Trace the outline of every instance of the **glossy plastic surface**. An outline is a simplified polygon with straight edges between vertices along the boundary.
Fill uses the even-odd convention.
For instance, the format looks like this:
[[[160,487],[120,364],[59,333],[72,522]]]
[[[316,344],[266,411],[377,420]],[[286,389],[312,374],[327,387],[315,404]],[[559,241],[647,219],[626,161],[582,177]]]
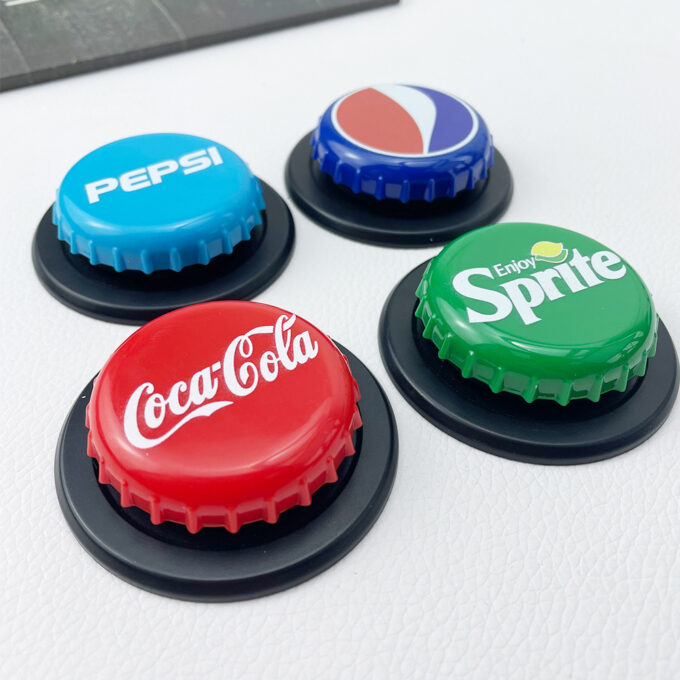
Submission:
[[[476,111],[462,100],[429,88],[403,85],[382,85],[358,90],[342,97],[330,106],[322,116],[312,138],[312,157],[318,161],[321,171],[331,176],[335,183],[349,187],[356,193],[365,193],[380,199],[396,199],[403,203],[419,200],[431,201],[444,197],[452,198],[463,189],[472,189],[479,180],[484,179],[493,163],[492,139],[486,124]]]
[[[68,246],[57,239],[51,216],[52,208],[43,216],[34,236],[32,253],[35,270],[42,284],[56,299],[79,312],[104,320],[120,323],[142,324],[180,307],[217,300],[250,299],[267,287],[283,272],[290,259],[295,241],[295,230],[292,216],[283,198],[264,181],[259,180],[267,209],[261,213],[263,223],[253,229],[249,239],[235,246],[233,252],[213,258],[207,265],[198,264],[187,267],[178,272],[163,270],[148,274],[132,270],[120,272],[105,266],[91,266],[85,257],[68,253]]]
[[[644,376],[632,379],[626,392],[609,391],[596,403],[583,399],[572,400],[566,407],[547,399],[529,403],[510,393],[493,394],[483,382],[462,377],[460,370],[450,362],[440,360],[435,344],[422,337],[422,322],[414,316],[417,289],[429,262],[425,262],[413,270],[397,284],[384,305],[379,328],[380,351],[388,374],[406,401],[437,428],[475,448],[516,461],[548,465],[567,465],[591,463],[613,457],[630,450],[652,436],[662,425],[670,413],[678,392],[678,362],[672,340],[663,323],[659,320],[657,353],[649,363]]]
[[[107,264],[117,271],[140,270],[146,273],[167,269],[178,271],[191,264],[205,264],[218,255],[232,252],[234,245],[249,238],[253,228],[261,223],[260,211],[265,207],[259,182],[240,158],[226,147],[204,138],[180,134],[150,134],[119,140],[97,149],[80,160],[69,170],[58,190],[53,215],[59,239],[68,243],[72,252],[84,255],[93,264]]]
[[[121,508],[119,495],[109,486],[97,483],[96,464],[85,455],[88,434],[85,424],[86,405],[92,395],[92,380],[76,399],[60,435],[55,462],[55,480],[58,499],[66,520],[78,540],[93,558],[122,579],[156,593],[195,601],[218,601],[241,600],[276,592],[306,580],[332,565],[351,550],[367,533],[380,514],[388,498],[396,472],[398,455],[398,434],[389,402],[375,379],[362,362],[346,349],[337,345],[346,357],[362,395],[359,407],[364,423],[355,436],[357,452],[338,467],[338,482],[324,485],[314,494],[312,506],[298,506],[283,513],[276,525],[257,522],[245,526],[235,535],[217,526],[191,535],[183,525],[168,522],[158,525],[150,524],[149,515],[135,507]]]
[[[625,391],[630,378],[644,375],[648,358],[655,354],[658,320],[650,294],[639,276],[627,262],[598,242],[580,234],[554,226],[526,223],[510,223],[490,226],[469,233],[449,244],[429,265],[417,291],[420,302],[415,314],[424,322],[423,336],[436,344],[440,358],[458,365],[464,378],[474,378],[487,383],[493,392],[507,391],[522,396],[528,403],[538,399],[552,399],[564,405],[576,397],[599,401],[600,395],[611,390]]]
[[[146,511],[154,524],[168,520],[183,523],[192,534],[206,526],[222,526],[234,533],[245,523],[257,521],[276,522],[281,512],[295,505],[310,505],[312,494],[324,483],[337,481],[336,469],[345,457],[354,454],[353,433],[362,424],[357,405],[359,393],[345,358],[328,337],[294,314],[266,305],[248,302],[216,302],[184,308],[154,320],[132,335],[111,357],[96,380],[88,410],[88,454],[99,461],[99,482],[112,484],[120,494],[122,506],[136,505]]]

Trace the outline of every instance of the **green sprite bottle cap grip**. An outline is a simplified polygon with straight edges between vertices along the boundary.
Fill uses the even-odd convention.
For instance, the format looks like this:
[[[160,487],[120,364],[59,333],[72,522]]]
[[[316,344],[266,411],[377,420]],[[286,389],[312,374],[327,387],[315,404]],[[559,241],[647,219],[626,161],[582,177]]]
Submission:
[[[678,362],[672,339],[657,314],[648,289],[630,263],[613,250],[582,234],[545,224],[511,223],[486,226],[464,235],[447,245],[439,255],[415,268],[398,283],[384,305],[379,328],[380,350],[387,372],[406,400],[422,415],[445,432],[478,449],[518,461],[557,465],[587,463],[616,456],[642,443],[660,427],[669,414],[678,393]]]
[[[463,377],[484,381],[494,393],[504,391],[519,395],[530,404],[537,399],[551,399],[563,405],[582,397],[597,403],[603,394],[612,390],[625,391],[632,377],[644,375],[648,359],[656,350],[658,318],[648,289],[635,271],[623,258],[596,241],[578,233],[550,225],[526,223],[512,223],[484,227],[451,242],[429,265],[416,293],[420,301],[415,314],[424,322],[423,336],[435,343],[440,359],[450,361],[460,369]]]

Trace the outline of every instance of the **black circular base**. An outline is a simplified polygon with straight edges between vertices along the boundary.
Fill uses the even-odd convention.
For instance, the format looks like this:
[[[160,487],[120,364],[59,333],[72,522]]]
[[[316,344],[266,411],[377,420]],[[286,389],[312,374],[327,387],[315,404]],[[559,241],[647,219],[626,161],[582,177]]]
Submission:
[[[91,381],[73,406],[60,435],[55,462],[55,478],[59,502],[68,523],[80,543],[96,560],[116,575],[137,586],[162,595],[194,601],[230,601],[247,599],[283,590],[310,578],[329,567],[350,551],[367,533],[382,511],[391,490],[397,466],[398,448],[396,425],[387,399],[374,377],[356,357],[341,347],[347,358],[362,395],[359,405],[364,426],[356,433],[356,453],[343,461],[338,471],[338,481],[321,487],[313,496],[311,506],[297,506],[283,513],[276,524],[257,522],[246,525],[234,535],[221,528],[207,528],[191,535],[184,526],[170,522],[154,526],[145,512],[135,507],[121,508],[116,490],[97,481],[96,463],[86,455],[85,408],[93,388]]]
[[[32,251],[34,267],[40,280],[48,291],[61,302],[77,311],[102,320],[138,325],[177,308],[202,302],[227,299],[250,299],[269,285],[282,273],[292,254],[295,233],[292,216],[284,200],[268,185],[260,179],[266,210],[262,213],[263,223],[254,229],[250,239],[236,245],[232,253],[213,258],[207,265],[198,264],[186,267],[178,272],[167,270],[146,274],[140,271],[117,272],[107,265],[91,265],[86,257],[71,253],[67,244],[58,240],[51,207],[41,220],[34,237]]]
[[[414,315],[417,301],[415,293],[428,263],[424,263],[408,274],[395,288],[384,306],[380,322],[379,341],[383,361],[395,385],[411,405],[438,428],[469,445],[496,455],[523,462],[558,465],[577,464],[599,461],[624,453],[650,437],[662,425],[670,411],[678,392],[678,362],[672,341],[664,324],[660,321],[656,356],[650,360],[644,377],[633,379],[626,393],[608,392],[596,403],[584,399],[576,400],[565,406],[544,399],[528,404],[518,396],[506,393],[494,394],[483,382],[463,378],[455,365],[439,359],[435,345],[422,337],[422,323]]]
[[[369,243],[397,247],[424,247],[448,242],[468,231],[497,221],[507,207],[512,196],[513,182],[507,163],[498,150],[494,150],[494,165],[489,172],[487,179],[479,182],[474,189],[463,191],[454,198],[438,199],[432,202],[414,201],[405,204],[393,199],[378,200],[368,194],[355,194],[350,188],[335,184],[330,176],[320,171],[318,163],[312,159],[310,143],[312,133],[308,133],[293,149],[286,167],[286,184],[291,197],[298,207],[318,224],[345,237]]]

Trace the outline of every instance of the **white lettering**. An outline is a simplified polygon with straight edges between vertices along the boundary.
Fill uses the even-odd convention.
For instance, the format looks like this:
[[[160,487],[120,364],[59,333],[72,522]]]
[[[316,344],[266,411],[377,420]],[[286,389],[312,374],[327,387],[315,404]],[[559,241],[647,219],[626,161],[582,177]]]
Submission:
[[[471,268],[457,273],[452,281],[453,288],[460,296],[492,305],[495,311],[483,312],[467,307],[468,320],[472,323],[491,322],[504,319],[515,309],[524,323],[530,325],[542,319],[533,311],[546,301],[559,300],[569,293],[576,293],[601,284],[606,280],[614,280],[624,277],[628,270],[618,256],[609,251],[600,251],[589,257],[581,255],[577,249],[572,249],[573,256],[570,262],[532,273],[529,277],[517,277],[499,285],[506,293],[473,284],[470,279],[475,275],[489,279],[500,278],[537,266],[535,258],[511,261],[506,264],[496,263],[492,270],[485,267]],[[558,281],[563,281],[566,286],[558,287]],[[576,276],[577,271],[583,282]]]
[[[168,174],[171,174],[175,172],[180,168],[176,161],[171,159],[171,160],[164,161],[148,166],[147,171],[148,171],[148,175],[152,184],[158,184],[162,182],[162,177]]]
[[[529,325],[541,320],[532,310],[543,302],[545,298],[544,292],[540,285],[532,279],[523,277],[501,284],[501,285],[507,292],[510,299],[525,324]],[[527,295],[522,292],[525,291]]]
[[[178,159],[166,159],[142,168],[134,169],[123,173],[117,178],[109,177],[85,184],[86,195],[90,204],[99,202],[101,195],[115,190],[119,188],[126,192],[132,192],[162,183],[165,176],[175,173],[181,166],[183,175],[189,175],[224,163],[219,150],[215,145],[207,148],[183,155]]]
[[[214,165],[220,165],[224,162],[216,146],[212,146],[207,149],[208,153],[213,162]]]
[[[89,203],[91,204],[99,202],[101,195],[115,190],[119,185],[118,180],[114,178],[106,178],[85,185],[85,188]]]
[[[206,169],[211,166],[212,162],[208,156],[206,150],[199,151],[184,155],[179,160],[179,164],[184,170],[184,175],[192,174]]]
[[[491,271],[487,268],[472,268],[459,273],[453,278],[453,287],[459,294],[469,298],[485,302],[494,306],[496,311],[489,313],[482,313],[467,307],[468,319],[472,323],[496,321],[505,318],[512,310],[512,304],[504,294],[477,286],[470,282],[470,277],[475,275],[493,278]]]
[[[499,278],[512,274],[516,274],[529,268],[536,269],[536,262],[534,257],[521,260],[514,260],[504,265],[499,263],[494,265],[493,268]]]
[[[293,336],[292,329],[296,321],[295,315],[281,314],[273,326],[257,327],[233,339],[228,345],[222,362],[215,362],[195,372],[188,381],[180,380],[172,385],[166,397],[155,391],[154,385],[147,381],[135,389],[129,399],[124,412],[124,432],[131,444],[140,449],[149,449],[165,441],[187,423],[196,418],[209,416],[234,402],[222,398],[215,400],[220,390],[219,381],[213,374],[221,370],[225,389],[237,398],[247,396],[255,391],[261,378],[266,382],[274,382],[285,371],[292,371],[316,357],[319,351],[318,342],[312,340],[308,330]],[[153,437],[143,434],[140,425],[144,426],[145,430],[161,430],[168,418],[168,411],[171,415],[184,417],[163,433]],[[258,357],[254,356],[255,346],[253,339],[258,336],[274,336],[267,340],[267,349]]]
[[[130,192],[151,186],[151,183],[149,179],[145,168],[140,168],[125,173],[120,176],[120,186],[123,191]]]
[[[554,279],[561,279],[560,273],[554,268],[549,269],[531,274],[531,276],[537,280],[550,301],[555,300],[565,296],[559,290],[554,282]]]
[[[627,270],[624,264],[621,264],[621,267],[612,271],[612,266],[621,263],[621,258],[609,251],[600,251],[591,256],[591,265],[597,274],[606,279],[618,279],[624,276]]]
[[[569,264],[577,269],[579,273],[588,287],[591,287],[602,283],[602,281],[596,277],[588,265],[590,258],[582,256],[577,249],[572,249],[573,257]]]

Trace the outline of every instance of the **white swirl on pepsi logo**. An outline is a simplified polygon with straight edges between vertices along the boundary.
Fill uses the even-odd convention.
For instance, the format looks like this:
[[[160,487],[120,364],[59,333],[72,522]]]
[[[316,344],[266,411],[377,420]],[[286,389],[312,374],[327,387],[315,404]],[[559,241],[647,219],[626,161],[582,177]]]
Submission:
[[[220,386],[217,376],[221,368],[224,388],[235,397],[244,397],[253,393],[260,383],[260,379],[270,383],[278,378],[282,371],[292,371],[318,355],[318,343],[312,340],[308,330],[293,336],[291,329],[296,321],[296,315],[281,314],[273,325],[259,326],[233,339],[228,345],[221,362],[216,362],[194,373],[188,381],[180,380],[173,384],[166,396],[156,392],[152,382],[145,381],[134,390],[126,405],[123,421],[125,436],[132,445],[143,450],[150,449],[164,442],[190,421],[200,417],[208,417],[220,410],[233,404],[231,400],[217,399]],[[265,351],[258,357],[253,357],[254,347],[253,336],[273,335],[274,349]],[[140,430],[140,421],[150,430],[160,432],[153,438],[144,436]],[[184,416],[169,429],[162,429],[167,419],[172,416]]]

